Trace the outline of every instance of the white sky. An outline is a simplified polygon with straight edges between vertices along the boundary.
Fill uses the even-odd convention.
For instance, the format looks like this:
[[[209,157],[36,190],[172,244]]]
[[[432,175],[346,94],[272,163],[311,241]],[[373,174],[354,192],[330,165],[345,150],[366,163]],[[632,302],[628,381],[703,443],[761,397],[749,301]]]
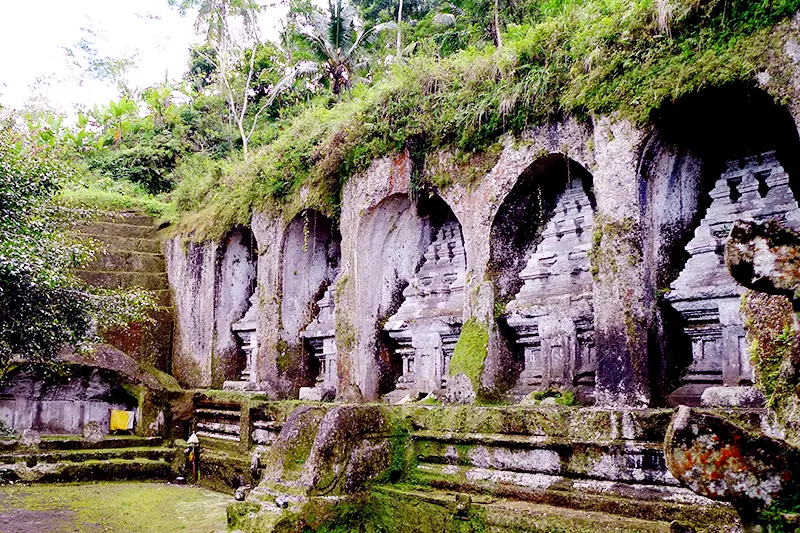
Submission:
[[[52,106],[68,114],[74,114],[75,103],[89,108],[98,103],[105,103],[117,97],[117,88],[89,79],[81,87],[76,81],[62,46],[73,47],[78,40],[88,35],[80,28],[90,28],[99,34],[93,41],[100,55],[117,58],[135,54],[136,67],[127,76],[132,87],[145,88],[166,79],[179,79],[184,72],[190,43],[202,40],[194,31],[194,14],[190,13],[183,17],[164,0],[41,0],[31,4],[17,0],[0,0],[0,104],[19,109],[34,93],[32,87],[38,78],[45,77],[50,82],[40,90]],[[262,15],[262,33],[267,39],[274,35],[284,9],[277,7]]]

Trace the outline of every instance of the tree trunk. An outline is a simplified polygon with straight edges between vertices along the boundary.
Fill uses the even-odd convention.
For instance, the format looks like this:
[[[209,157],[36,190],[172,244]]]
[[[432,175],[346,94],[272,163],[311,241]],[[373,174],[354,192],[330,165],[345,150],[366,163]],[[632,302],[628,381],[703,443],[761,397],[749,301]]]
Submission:
[[[401,40],[402,36],[401,29],[400,25],[402,21],[403,4],[403,0],[399,0],[399,4],[397,22],[397,45],[396,43],[397,49],[397,57],[400,58],[401,56],[401,47],[402,45]]]
[[[497,49],[500,50],[502,49],[502,42],[500,33],[499,12],[499,0],[494,0],[494,21],[496,41]]]

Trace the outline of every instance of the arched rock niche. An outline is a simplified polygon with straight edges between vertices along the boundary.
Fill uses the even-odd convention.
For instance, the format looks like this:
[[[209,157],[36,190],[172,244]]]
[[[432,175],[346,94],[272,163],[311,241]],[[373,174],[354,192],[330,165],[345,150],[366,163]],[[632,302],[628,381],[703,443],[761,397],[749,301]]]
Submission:
[[[383,328],[389,318],[396,313],[403,301],[403,291],[420,267],[425,252],[433,238],[435,213],[431,212],[429,201],[412,202],[406,194],[396,194],[386,198],[360,218],[355,253],[355,293],[357,305],[357,318],[355,322],[356,331],[338,331],[339,335],[356,339],[356,345],[358,385],[365,399],[374,400],[380,395],[394,390],[397,378],[402,374],[401,361],[390,349]]]
[[[338,230],[329,218],[308,208],[295,216],[286,228],[281,259],[281,331],[278,349],[278,371],[295,387],[307,387],[304,397],[317,400],[332,396],[335,392],[336,382],[336,366],[335,331],[332,285],[339,270],[341,237]]]
[[[596,204],[592,190],[592,177],[580,164],[560,154],[551,154],[537,160],[523,172],[497,212],[491,230],[491,270],[497,291],[496,303],[499,331],[510,354],[506,382],[514,385],[512,396],[518,399],[533,391],[554,387],[574,390],[577,396],[587,401],[593,398],[596,368],[594,333],[593,287],[589,256],[593,221]]]
[[[256,241],[250,228],[237,228],[226,236],[217,251],[215,301],[215,336],[212,357],[212,374],[213,384],[218,387],[224,380],[224,388],[244,388],[249,382],[252,358],[249,343],[256,343],[256,324],[255,317],[257,309],[256,276]]]
[[[398,401],[407,396],[415,399],[421,394],[446,388],[449,363],[460,334],[463,321],[464,291],[466,272],[466,255],[461,225],[448,205],[437,196],[429,197],[424,207],[434,233],[433,239],[425,252],[421,263],[414,276],[407,280],[408,284],[402,293],[402,302],[396,313],[389,317],[383,328],[385,342],[389,349],[393,368],[399,363],[401,375],[397,378],[395,391],[389,393],[389,401]]]
[[[800,146],[796,127],[788,110],[776,104],[767,93],[745,86],[727,86],[699,92],[663,107],[655,117],[656,129],[644,148],[641,171],[648,229],[645,252],[653,290],[662,295],[654,323],[654,334],[658,339],[651,357],[652,388],[670,403],[697,405],[704,390],[712,386],[749,386],[753,380],[739,299],[744,290],[728,273],[723,260],[724,243],[732,223],[738,219],[780,219],[796,227],[800,217],[789,177],[797,174]]]

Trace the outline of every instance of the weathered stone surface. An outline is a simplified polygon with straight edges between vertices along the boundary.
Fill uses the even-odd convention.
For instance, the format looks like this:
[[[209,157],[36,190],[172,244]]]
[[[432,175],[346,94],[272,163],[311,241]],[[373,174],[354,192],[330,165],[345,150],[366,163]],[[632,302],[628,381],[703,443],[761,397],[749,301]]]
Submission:
[[[588,253],[591,247],[593,208],[580,180],[575,179],[560,196],[551,219],[542,235],[542,240],[519,275],[525,283],[507,307],[506,321],[516,334],[515,342],[524,349],[524,365],[515,388],[516,395],[521,397],[536,389],[546,389],[552,387],[582,387],[584,397],[594,397],[596,362],[594,343],[594,317],[592,301],[592,282]]]
[[[302,487],[306,486],[300,479],[313,446],[321,423],[327,412],[325,408],[304,406],[293,411],[284,424],[277,438],[270,448],[263,460],[264,464],[264,480],[269,483],[295,487]]]
[[[230,232],[220,243],[190,244],[185,248],[179,237],[165,242],[169,281],[173,291],[177,318],[174,339],[172,374],[186,387],[221,387],[225,380],[238,379],[245,365],[232,325],[243,317],[250,304],[256,274],[253,237],[249,230],[240,229]]]
[[[105,369],[75,365],[70,367],[70,377],[46,377],[30,371],[12,373],[0,389],[0,419],[4,419],[14,430],[21,431],[29,429],[50,434],[67,434],[80,435],[86,423],[95,422],[103,432],[108,433],[110,409],[130,410],[137,407],[137,398],[132,397],[122,386],[125,381],[116,373]]]
[[[26,429],[22,431],[20,439],[20,444],[24,446],[31,447],[39,445],[41,441],[41,437],[39,433],[32,429]]]
[[[668,467],[673,476],[686,486],[701,495],[733,503],[741,513],[765,508],[775,501],[793,494],[797,491],[800,478],[800,451],[783,442],[763,436],[755,436],[720,417],[696,411],[683,405],[675,413],[665,440],[665,453]]]
[[[445,392],[444,397],[444,402],[449,404],[460,405],[472,404],[476,398],[476,394],[471,381],[464,373],[460,373],[448,379],[448,387]]]
[[[800,234],[775,220],[763,224],[740,220],[733,225],[725,247],[725,260],[732,276],[741,284],[756,291],[771,294],[787,296],[794,300],[799,296],[800,282]]]
[[[98,423],[94,421],[90,421],[83,427],[82,434],[83,438],[88,442],[94,443],[102,441],[105,433]]]
[[[705,407],[723,407],[746,408],[756,408],[763,407],[766,403],[766,397],[753,386],[743,387],[738,387],[709,387],[704,390],[701,399],[701,405]]]
[[[388,319],[384,329],[394,341],[394,353],[401,358],[402,373],[397,380],[397,390],[411,391],[412,395],[421,391],[431,391],[445,388],[450,361],[461,330],[466,264],[461,228],[457,220],[449,218],[437,232],[435,237],[425,252],[422,265],[403,292],[403,302],[398,311]]]
[[[734,386],[752,384],[752,370],[749,360],[743,322],[739,308],[743,288],[736,283],[725,267],[723,260],[724,242],[736,220],[783,220],[796,225],[800,219],[800,210],[789,187],[789,177],[772,151],[742,160],[730,161],[710,194],[713,200],[695,235],[686,248],[690,256],[685,268],[672,286],[667,299],[686,321],[685,331],[692,341],[693,361],[682,380],[682,386],[673,394],[675,401],[695,403],[706,387],[717,385]]]

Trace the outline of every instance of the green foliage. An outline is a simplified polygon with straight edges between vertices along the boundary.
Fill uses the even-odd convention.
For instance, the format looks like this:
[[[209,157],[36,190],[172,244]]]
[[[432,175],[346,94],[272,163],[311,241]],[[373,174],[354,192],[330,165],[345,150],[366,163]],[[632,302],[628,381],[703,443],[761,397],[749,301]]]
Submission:
[[[455,347],[449,368],[449,375],[454,376],[463,373],[469,378],[475,391],[479,391],[481,387],[480,379],[484,368],[484,364],[488,351],[488,327],[472,317],[463,324],[460,336]]]
[[[576,406],[580,405],[572,391],[562,391],[551,388],[545,390],[535,391],[529,394],[528,399],[538,403],[548,398],[554,398],[555,405],[564,406]]]
[[[785,367],[789,364],[795,335],[794,330],[793,311],[791,303],[785,297],[775,297],[748,290],[742,297],[741,308],[749,343],[749,353],[754,372],[755,385],[766,397],[770,407],[780,412],[787,402],[795,396],[790,377],[783,372]]]
[[[331,106],[330,99],[311,102],[301,112],[281,125],[282,132],[247,163],[237,165],[234,178],[220,188],[211,200],[195,209],[188,222],[206,221],[193,238],[202,239],[222,234],[234,224],[248,219],[248,212],[288,200],[303,184],[311,187],[310,203],[329,214],[338,210],[340,186],[349,176],[366,168],[375,158],[404,150],[412,139],[422,152],[453,148],[467,154],[483,152],[506,132],[514,133],[567,114],[579,116],[617,111],[638,124],[645,124],[662,104],[711,85],[752,80],[764,51],[773,45],[770,36],[773,26],[799,7],[800,0],[715,2],[677,1],[671,13],[660,13],[656,2],[637,0],[590,0],[583,2],[560,0],[539,0],[519,11],[505,9],[507,26],[502,53],[473,35],[468,40],[477,44],[442,59],[428,56],[423,42],[420,54],[394,64],[370,86],[359,86],[343,96],[341,103]],[[472,16],[463,4],[455,19]],[[183,230],[196,229],[185,223]]]
[[[80,282],[71,271],[92,258],[94,247],[75,238],[70,224],[81,218],[82,213],[58,207],[53,200],[63,183],[69,180],[75,170],[61,158],[61,152],[49,145],[41,145],[37,138],[17,129],[9,122],[0,124],[0,379],[14,364],[46,365],[56,360],[60,348],[67,343],[79,348],[94,337],[94,324],[103,327],[118,327],[133,321],[145,321],[147,311],[154,306],[153,300],[142,291],[117,292],[91,288]]]
[[[792,533],[796,531],[796,526],[785,519],[784,515],[800,513],[800,493],[789,496],[781,500],[777,500],[772,502],[767,509],[759,513],[759,524],[771,533]]]

